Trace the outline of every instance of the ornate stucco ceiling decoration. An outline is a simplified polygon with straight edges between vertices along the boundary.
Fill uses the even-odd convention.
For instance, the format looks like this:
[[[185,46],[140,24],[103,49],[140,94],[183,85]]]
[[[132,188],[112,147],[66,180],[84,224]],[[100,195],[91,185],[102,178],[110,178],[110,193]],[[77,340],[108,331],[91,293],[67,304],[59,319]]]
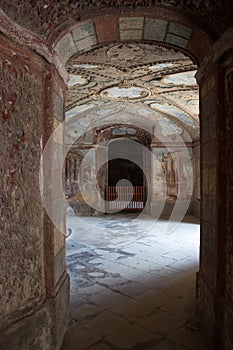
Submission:
[[[144,97],[150,96],[150,91],[144,88],[143,88],[136,86],[130,86],[121,85],[105,89],[100,92],[100,96],[106,98],[112,99],[127,100],[133,100],[140,99]]]
[[[118,68],[120,70],[127,71],[126,68],[134,69],[133,68],[139,69],[142,66],[151,63],[152,69],[157,71],[167,67],[163,66],[168,64],[168,60],[170,66],[174,60],[174,62],[181,61],[186,61],[187,57],[179,51],[161,46],[153,44],[147,44],[139,43],[141,44],[129,43],[120,43],[93,49],[87,52],[82,53],[77,56],[79,61],[88,62],[90,65],[103,64]],[[76,59],[74,58],[72,62]]]
[[[116,64],[117,67],[119,61],[123,65],[128,66],[128,65],[132,66],[135,61],[137,62],[145,57],[146,52],[144,51],[142,47],[136,44],[132,44],[128,43],[130,44],[120,44],[111,46],[106,52],[106,55],[109,60],[112,64]]]
[[[196,67],[191,60],[182,53],[174,50],[157,45],[141,44],[137,44],[119,44],[98,48],[89,52],[81,54],[70,61],[67,67],[71,80],[67,93],[67,119],[85,110],[91,109],[95,106],[103,106],[114,101],[132,101],[136,104],[140,104],[138,107],[138,113],[143,116],[143,111],[142,104],[146,105],[152,110],[152,117],[156,110],[162,117],[170,120],[170,124],[177,123],[177,130],[185,128],[192,134],[194,138],[198,138],[199,126],[198,113],[199,115],[198,96],[198,87],[195,80]],[[144,115],[149,113],[147,108]],[[98,112],[101,116],[101,107]]]
[[[192,71],[184,72],[168,75],[164,78],[163,79],[163,83],[172,86],[170,85],[177,86],[196,86],[196,80],[195,78],[196,70],[194,70]]]
[[[86,85],[89,84],[90,78],[88,77],[86,77],[82,75],[78,75],[70,74],[70,79],[68,85],[70,87],[81,87]]]
[[[182,138],[186,142],[192,142],[193,136],[180,124],[157,111],[149,108],[141,104],[126,102],[116,103],[118,102],[108,102],[105,105],[94,107],[86,111],[83,111],[73,118],[72,117],[68,120],[66,136],[66,145],[81,144],[87,146],[92,135],[93,140],[97,129],[101,132],[106,128],[111,128],[113,127],[119,129],[116,133],[119,134],[111,136],[117,137],[121,136],[134,137],[133,129],[137,129],[149,133],[154,142],[180,142]]]
[[[187,0],[189,1],[181,0],[117,0],[113,1],[107,0],[82,0],[84,1],[68,0],[59,1],[55,0],[0,0],[0,6],[7,15],[17,23],[41,36],[41,37],[46,38],[50,36],[52,31],[60,25],[62,26],[64,22],[74,24],[84,14],[88,12],[94,15],[96,11],[104,9],[127,10],[133,9],[150,8],[153,12],[153,7],[157,7],[175,10],[179,10],[192,17],[194,16],[200,19],[216,32],[221,33],[232,25],[232,1],[228,0],[224,1],[224,5],[221,0]]]

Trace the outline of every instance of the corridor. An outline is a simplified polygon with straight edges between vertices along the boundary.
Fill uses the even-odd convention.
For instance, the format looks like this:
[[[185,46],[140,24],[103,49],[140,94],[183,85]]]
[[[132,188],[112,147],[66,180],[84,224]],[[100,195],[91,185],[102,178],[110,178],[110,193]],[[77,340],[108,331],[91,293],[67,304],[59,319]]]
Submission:
[[[197,328],[194,317],[195,309],[195,283],[199,260],[199,221],[193,217],[189,216],[171,233],[167,233],[167,221],[162,219],[156,222],[149,216],[137,216],[133,214],[122,215],[118,214],[93,217],[83,217],[71,216],[67,217],[67,227],[73,230],[67,241],[67,267],[71,280],[71,318],[64,342],[62,350],[77,350],[81,349],[98,350],[120,350],[124,349],[139,350],[169,350],[173,349],[184,350],[203,350],[207,348]]]

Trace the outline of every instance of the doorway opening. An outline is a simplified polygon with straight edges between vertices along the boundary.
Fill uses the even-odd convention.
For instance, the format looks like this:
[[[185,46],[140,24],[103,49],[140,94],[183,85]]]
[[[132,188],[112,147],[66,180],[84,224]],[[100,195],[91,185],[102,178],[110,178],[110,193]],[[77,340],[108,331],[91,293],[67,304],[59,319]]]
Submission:
[[[192,331],[202,338],[191,322],[195,303],[195,278],[199,263],[199,221],[197,217],[200,202],[199,169],[199,160],[198,89],[194,77],[196,67],[191,60],[179,52],[171,51],[167,48],[163,48],[168,55],[163,55],[159,63],[146,62],[142,69],[134,70],[132,60],[138,46],[141,52],[148,50],[148,46],[141,44],[114,46],[116,51],[132,53],[127,70],[123,59],[124,70],[119,69],[115,84],[109,64],[105,65],[106,56],[102,54],[113,50],[113,45],[95,49],[98,56],[98,63],[94,64],[92,51],[89,58],[87,53],[73,58],[69,63],[68,70],[73,78],[67,108],[67,116],[74,120],[72,130],[76,139],[68,155],[71,160],[68,164],[70,177],[66,183],[69,189],[68,200],[74,212],[66,221],[72,229],[72,233],[67,242],[67,263],[71,278],[71,303],[72,315],[77,336],[84,333],[84,344],[79,348],[98,347],[136,349],[137,346],[167,346],[171,343],[176,344],[171,334],[177,334],[181,328],[188,337]],[[108,207],[110,202],[116,202],[116,190],[110,199],[105,186],[116,188],[119,183],[122,188],[131,183],[133,187],[143,187],[143,207],[133,212],[125,197],[117,202],[127,202],[124,208]],[[176,203],[189,202],[186,217],[172,233],[168,235],[166,229],[170,215]],[[89,204],[82,200],[82,191],[75,184],[75,163],[77,167],[91,154],[81,171],[85,178],[84,187],[92,193]],[[93,89],[93,83],[99,99],[94,98],[83,104],[83,99],[71,103],[75,89]],[[165,204],[160,217],[155,219],[157,208],[161,203]],[[77,136],[79,125],[88,125],[86,131]],[[69,331],[64,344],[64,350],[69,343]],[[94,195],[94,187],[99,190],[100,196]],[[118,209],[118,213],[111,213],[107,209]],[[124,83],[117,81],[124,74]],[[141,151],[143,145],[149,153]],[[80,76],[83,84],[78,87]],[[78,119],[71,116],[78,112]],[[116,74],[116,68],[114,63],[112,69]],[[90,329],[95,331],[90,338]],[[119,58],[118,67],[122,64]],[[109,73],[109,80],[105,78]],[[103,206],[103,199],[107,200]],[[102,212],[98,208],[105,208]]]
[[[106,186],[105,198],[106,197],[107,212],[118,209],[121,211],[142,211],[146,202],[146,178],[143,172],[144,167],[143,160],[143,148],[140,142],[124,138],[116,139],[110,142],[108,146],[108,182]]]

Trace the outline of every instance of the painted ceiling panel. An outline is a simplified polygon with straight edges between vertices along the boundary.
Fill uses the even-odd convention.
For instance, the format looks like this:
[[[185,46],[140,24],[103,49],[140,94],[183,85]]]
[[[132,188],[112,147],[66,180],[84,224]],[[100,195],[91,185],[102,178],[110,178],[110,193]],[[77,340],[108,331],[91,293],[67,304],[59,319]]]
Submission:
[[[176,131],[186,129],[196,140],[199,131],[198,118],[199,111],[198,100],[198,87],[194,77],[196,70],[195,64],[181,52],[177,52],[172,49],[150,44],[117,44],[103,47],[81,54],[73,58],[69,63],[67,67],[71,77],[67,92],[67,102],[66,109],[68,118],[77,115],[85,110],[89,110],[98,105],[98,114],[101,115],[101,106],[103,106],[102,112],[102,117],[107,115],[105,110],[106,104],[116,101],[120,106],[125,101],[132,101],[136,107],[141,118],[148,116],[152,122],[159,116],[170,125],[176,125]],[[147,105],[147,108],[143,109],[142,104]],[[167,130],[164,134],[170,134]]]

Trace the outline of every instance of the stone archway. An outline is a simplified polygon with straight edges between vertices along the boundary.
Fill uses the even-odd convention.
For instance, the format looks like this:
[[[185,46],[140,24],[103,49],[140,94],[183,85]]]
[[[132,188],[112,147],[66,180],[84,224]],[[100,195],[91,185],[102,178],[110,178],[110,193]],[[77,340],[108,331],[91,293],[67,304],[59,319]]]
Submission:
[[[202,185],[201,194],[203,202],[201,212],[202,237],[201,246],[201,260],[200,271],[198,281],[198,305],[203,327],[206,331],[207,338],[212,347],[215,342],[222,347],[224,334],[228,332],[227,328],[231,318],[231,312],[225,304],[219,309],[216,304],[222,305],[226,293],[229,288],[226,284],[227,269],[230,268],[230,261],[227,268],[225,257],[228,241],[224,235],[219,236],[222,231],[222,222],[227,225],[225,206],[222,207],[222,211],[218,211],[218,204],[222,197],[223,191],[219,189],[225,188],[225,186],[220,178],[222,171],[220,164],[220,158],[217,159],[213,156],[221,143],[221,132],[219,132],[223,126],[220,121],[219,110],[217,103],[219,93],[222,97],[222,101],[229,101],[225,93],[228,94],[228,88],[231,92],[230,81],[230,76],[231,68],[229,51],[232,44],[230,37],[231,30],[225,36],[225,44],[222,46],[224,39],[214,46],[209,56],[200,67],[198,75],[200,86],[200,99],[201,103],[200,110],[201,126],[202,130],[201,145],[202,158],[201,173],[201,181]],[[186,44],[183,48],[178,39],[173,42],[167,42],[167,36],[171,33],[167,31],[164,36],[165,40],[165,44],[172,44],[180,50],[184,50],[201,62],[202,58],[200,51],[208,56],[207,52],[211,46],[211,41],[206,40],[206,36],[198,32],[199,41],[192,42],[194,35],[194,31],[191,35],[187,28],[182,25],[177,24],[176,28],[179,34],[183,30],[189,32],[190,37],[186,37]],[[117,20],[119,24],[117,28],[125,28],[114,34],[119,38],[124,38],[125,34],[125,40],[135,40],[139,30],[141,30],[141,36],[146,39],[146,31],[144,25],[136,28],[137,23],[143,22],[142,17],[120,19],[118,16]],[[73,35],[72,30],[65,39],[67,46],[72,45]],[[84,31],[89,25],[94,29],[95,23],[87,22],[84,26]],[[227,86],[224,94],[220,87],[221,93],[218,89],[219,85]],[[121,27],[120,23],[124,23],[128,21],[127,27]],[[228,75],[228,80],[224,81],[224,75]],[[60,51],[60,44],[57,44],[56,49]],[[97,43],[98,33],[94,44],[94,48]],[[226,342],[230,342],[228,334]],[[69,53],[75,54],[75,49]],[[228,314],[225,314],[225,305]],[[225,108],[219,109],[225,112]],[[223,248],[225,252],[223,256],[222,252]],[[204,72],[202,67],[206,67]],[[218,231],[217,237],[216,230]]]
[[[202,132],[201,141],[202,163],[201,171],[202,185],[202,228],[201,261],[199,280],[199,309],[204,329],[210,344],[216,343],[216,349],[232,347],[231,331],[232,317],[232,239],[231,235],[232,223],[232,171],[222,167],[222,159],[232,161],[232,106],[231,102],[232,86],[232,29],[225,33],[213,47],[207,34],[195,28],[192,33],[188,30],[192,27],[187,20],[176,26],[170,17],[165,37],[166,44],[174,44],[176,48],[187,51],[201,63],[198,75],[201,92],[201,124]],[[2,322],[3,335],[1,341],[3,345],[13,349],[19,347],[30,348],[36,340],[38,349],[57,348],[61,342],[67,311],[67,304],[63,302],[62,312],[59,304],[67,295],[67,283],[64,266],[64,249],[60,239],[54,241],[54,228],[46,218],[37,198],[34,205],[41,220],[39,226],[44,237],[32,235],[34,240],[30,240],[32,230],[28,229],[27,238],[31,243],[27,252],[37,269],[38,283],[43,287],[34,294],[25,295],[23,291],[25,286],[36,281],[31,273],[26,276],[30,279],[26,281],[19,274],[11,280],[6,259],[5,273],[10,282],[5,289],[5,301],[9,300],[18,282],[24,298],[13,298],[12,308],[6,301],[4,308],[5,317]],[[66,49],[68,54],[59,60],[43,42],[31,34],[16,26],[3,15],[2,30],[6,37],[1,36],[1,58],[8,66],[7,88],[11,96],[17,82],[25,78],[23,88],[31,86],[27,74],[32,78],[44,77],[46,95],[39,89],[38,96],[45,99],[37,107],[38,114],[32,121],[33,128],[37,126],[36,121],[44,119],[41,134],[45,143],[53,129],[63,118],[63,102],[65,86],[58,73],[59,72],[65,77],[64,62],[78,51],[72,38],[74,28],[55,44],[58,53]],[[162,23],[164,16],[157,17],[157,22],[146,13],[145,17],[136,16],[139,21],[129,18],[130,27],[120,32],[121,38],[135,40],[140,31],[145,36],[146,31],[141,29],[142,18],[149,18],[146,23]],[[118,41],[120,37],[115,24],[115,37],[107,39],[109,19],[100,21],[98,39],[103,36],[99,43]],[[15,116],[20,117],[19,111],[7,100],[2,117],[3,123],[8,123],[11,111]],[[28,332],[22,340],[21,328],[40,319],[40,326],[36,333]],[[25,139],[25,132],[20,135],[15,135],[11,144],[6,134],[2,140],[15,151],[19,146],[14,140]],[[40,136],[35,134],[29,141],[31,149],[40,150]],[[19,194],[19,198],[30,201],[31,195],[20,186],[22,190]],[[11,239],[11,253],[15,251],[25,254]],[[40,252],[40,258],[37,266],[33,257],[36,252]],[[35,154],[36,166],[40,163],[40,154]],[[24,236],[17,235],[18,241],[23,244]],[[84,24],[79,23],[80,33],[85,30]],[[19,121],[15,118],[13,128],[19,127]],[[27,268],[19,261],[23,274]],[[8,205],[14,203],[14,195],[12,195]],[[29,159],[25,158],[26,166],[30,168]],[[22,95],[24,102],[31,97]],[[60,324],[54,327],[57,319],[61,320]],[[7,164],[4,174],[11,169]],[[11,230],[15,232],[19,229],[12,226]],[[10,227],[5,224],[4,233]],[[127,21],[120,20],[123,27]],[[85,38],[80,36],[79,44]],[[119,15],[114,22],[119,23]],[[32,221],[26,224],[29,229]],[[36,96],[34,87],[32,96]],[[9,252],[5,245],[4,252]],[[202,59],[208,54],[203,63]],[[86,49],[85,45],[79,49]],[[209,54],[207,49],[212,48]],[[28,57],[27,63],[23,60]],[[158,37],[151,39],[157,41]],[[13,62],[17,59],[17,65]],[[32,211],[32,217],[36,213]],[[20,95],[19,90],[16,95]]]
[[[220,122],[216,125],[214,119],[219,117],[216,102],[217,95],[216,86],[219,82],[221,70],[216,69],[214,75],[209,69],[210,75],[208,78],[208,70],[202,73],[202,66],[199,70],[199,79],[201,91],[200,95],[201,105],[200,107],[201,127],[208,131],[206,136],[202,130],[201,147],[202,156],[201,177],[202,186],[201,193],[203,203],[201,211],[202,238],[201,245],[201,259],[200,272],[198,275],[198,309],[201,316],[201,322],[206,332],[208,341],[211,346],[218,341],[217,346],[222,346],[223,342],[223,334],[227,334],[227,325],[229,324],[231,316],[231,312],[228,308],[228,315],[224,314],[225,306],[219,310],[216,306],[224,297],[226,290],[223,286],[226,282],[223,276],[226,278],[226,263],[222,253],[222,248],[226,248],[227,242],[223,236],[215,236],[217,226],[222,233],[222,227],[219,226],[226,214],[223,206],[222,217],[217,214],[217,204],[222,195],[219,189],[215,171],[210,170],[215,168],[218,173],[218,160],[213,157],[219,142],[217,130],[223,128]],[[191,56],[201,61],[200,50],[206,54],[212,43],[206,41],[206,36],[201,40],[195,43],[192,42],[194,35],[193,32],[189,42],[187,37],[186,47],[184,48],[176,42],[176,48],[190,52]],[[218,63],[223,54],[219,44],[213,49],[212,60],[204,64],[205,68],[210,64],[214,64]],[[137,28],[132,28],[129,23],[130,30],[126,25],[126,42],[128,38],[127,35],[138,35]],[[228,40],[223,51],[227,51],[231,45]],[[180,31],[185,30],[183,26],[177,25]],[[146,36],[145,27],[142,30],[142,35]],[[117,34],[118,38],[123,35],[124,29],[122,32]],[[135,23],[133,19],[129,19],[130,24]],[[221,187],[225,187],[220,179]],[[202,37],[199,32],[196,36]],[[93,27],[94,24],[87,23]],[[117,21],[122,22],[118,17]],[[203,45],[207,51],[203,50]],[[231,342],[228,338],[226,342]],[[229,34],[225,37],[230,38]],[[138,18],[139,23],[141,18]],[[207,79],[202,85],[202,82]],[[131,34],[128,33],[132,30]],[[229,79],[227,84],[229,85]]]

